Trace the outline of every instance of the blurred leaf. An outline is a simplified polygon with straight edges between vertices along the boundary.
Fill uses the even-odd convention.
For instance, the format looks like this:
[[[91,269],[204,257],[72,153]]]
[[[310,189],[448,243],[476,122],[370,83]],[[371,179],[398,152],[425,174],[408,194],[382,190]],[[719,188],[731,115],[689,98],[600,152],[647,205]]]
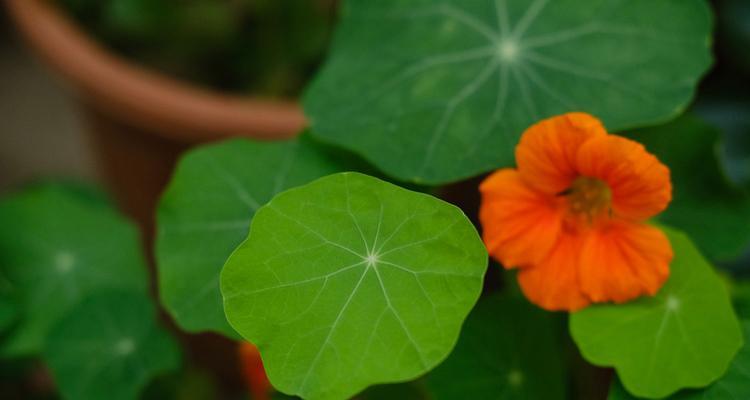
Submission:
[[[0,334],[4,334],[6,330],[15,322],[18,315],[18,307],[15,290],[11,283],[7,279],[5,275],[5,267],[4,269],[0,263]]]
[[[17,294],[21,320],[0,347],[3,356],[21,356],[33,354],[40,350],[43,342],[52,325],[73,306],[90,293],[107,289],[123,289],[146,290],[146,267],[141,254],[139,234],[136,228],[116,212],[98,196],[76,187],[44,184],[3,199],[0,204],[0,267]]]
[[[123,400],[136,399],[145,385],[156,376],[178,368],[180,356],[176,342],[163,330],[156,325],[156,312],[147,295],[141,292],[126,292],[110,291],[89,297],[73,309],[51,330],[44,352],[44,359],[52,372],[60,392],[65,399],[110,400]]]
[[[726,286],[685,235],[670,229],[665,230],[672,244],[675,256],[668,281],[656,296],[642,298],[626,304],[593,306],[571,315],[570,331],[583,356],[595,365],[614,367],[626,388],[636,395],[651,398],[668,396],[682,388],[707,386],[722,376],[742,344],[742,331],[729,299]]]
[[[227,318],[236,330],[259,348],[271,383],[280,391],[311,399],[341,399],[350,397],[369,385],[410,380],[426,372],[445,358],[455,344],[461,325],[481,292],[483,276],[487,266],[487,253],[473,225],[458,208],[428,195],[413,192],[362,174],[341,172],[280,194],[255,214],[247,240],[237,248],[222,271],[221,286]]]
[[[722,38],[733,52],[730,61],[737,62],[750,73],[750,54],[748,50],[750,47],[750,3],[746,0],[720,0],[718,4],[720,27],[723,34]]]
[[[743,320],[742,324],[744,332],[744,345],[732,362],[726,374],[706,389],[698,390],[688,390],[682,391],[672,396],[668,397],[669,400],[705,400],[750,399],[750,320]],[[609,400],[636,400],[637,398],[627,392],[620,382],[615,379],[609,396]]]
[[[733,99],[725,94],[721,97],[703,97],[696,106],[696,112],[704,119],[722,130],[722,141],[720,151],[721,160],[728,176],[734,183],[750,192],[750,100]]]
[[[151,382],[144,390],[140,398],[143,400],[212,400],[220,398],[216,384],[210,375],[204,371],[192,368],[188,368],[180,371],[158,377]]]
[[[183,329],[193,332],[211,330],[233,337],[238,336],[225,320],[219,286],[219,272],[234,248],[246,237],[255,210],[267,202],[276,194],[289,188],[304,184],[323,176],[359,166],[344,154],[319,145],[303,136],[286,142],[255,142],[239,139],[199,148],[190,152],[180,161],[173,178],[160,202],[157,219],[158,231],[156,250],[161,298],[163,304]]]
[[[744,280],[746,281],[734,281],[730,287],[734,306],[737,314],[740,318],[749,319],[750,321],[750,281]]]
[[[104,8],[103,15],[103,28],[108,36],[112,37],[119,42],[131,42],[146,44],[150,41],[159,40],[163,33],[174,27],[174,12],[179,9],[170,3],[160,0],[108,0],[101,2]]]
[[[613,130],[651,124],[674,117],[682,111],[693,96],[696,83],[711,64],[711,13],[704,0],[591,0],[583,6],[580,0],[433,1],[349,0],[336,34],[332,51],[323,70],[308,89],[304,103],[315,136],[357,152],[393,177],[417,182],[440,183],[454,181],[513,163],[513,150],[522,132],[539,119],[572,111],[586,111],[599,117]]]
[[[353,399],[357,400],[380,400],[384,399],[391,400],[425,400],[429,399],[419,385],[418,381],[414,382],[411,382],[395,384],[374,386],[369,388]]]
[[[653,128],[646,129],[627,135],[640,142],[670,168],[674,189],[672,202],[666,211],[658,217],[660,221],[685,231],[709,259],[721,261],[731,260],[739,256],[750,242],[750,195],[729,184],[721,168],[717,155],[719,144],[719,132],[714,128],[691,116],[684,116],[668,124]]]
[[[296,96],[321,59],[327,45],[334,18],[335,1],[303,0],[235,0],[229,1],[199,0],[60,0],[65,8],[84,26],[105,45],[122,55],[175,78],[187,80],[200,85],[207,85],[219,90],[248,91],[267,96]]]
[[[522,298],[495,294],[481,300],[467,320],[458,343],[449,358],[428,375],[428,386],[435,400],[472,399],[538,399],[553,400],[566,398],[566,385],[558,324],[553,316],[531,305]]]

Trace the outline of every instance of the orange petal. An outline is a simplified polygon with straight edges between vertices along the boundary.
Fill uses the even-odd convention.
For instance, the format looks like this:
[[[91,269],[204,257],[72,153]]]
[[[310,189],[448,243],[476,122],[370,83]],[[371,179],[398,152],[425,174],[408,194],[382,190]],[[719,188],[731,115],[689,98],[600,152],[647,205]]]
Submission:
[[[669,169],[664,165],[653,155],[647,152],[641,144],[616,135],[607,135],[590,140],[581,147],[577,155],[577,167],[581,175],[601,179],[607,183],[612,191],[612,206],[616,215],[635,220],[645,220],[663,211],[671,200],[672,190]]]
[[[600,121],[589,114],[581,113],[569,113],[563,115],[544,120],[528,128],[522,136],[515,152],[518,168],[524,180],[530,185],[540,191],[550,194],[557,194],[568,188],[573,180],[578,176],[576,169],[576,155],[580,147],[591,138],[605,136],[607,132]]]
[[[533,264],[545,258],[557,240],[562,226],[562,212],[555,197],[539,193],[528,187],[521,178],[517,170],[505,169],[493,173],[479,185],[482,198],[479,215],[483,230],[483,238],[489,253],[507,268]]]
[[[525,296],[533,303],[545,309],[552,311],[576,311],[588,305],[590,300],[582,293],[578,279],[577,268],[577,263],[582,243],[579,236],[571,234],[562,234],[557,244],[545,260],[538,264],[520,270],[518,274],[518,281]]]
[[[670,242],[662,231],[649,225],[624,221],[613,221],[607,226],[590,232],[585,238],[579,263],[579,279],[584,293],[594,302],[613,301],[617,303],[625,302],[646,294],[655,295],[669,276],[669,267],[673,254]]]
[[[259,351],[254,345],[248,342],[240,342],[239,353],[242,371],[245,379],[253,398],[259,400],[271,400],[272,387],[267,377]]]

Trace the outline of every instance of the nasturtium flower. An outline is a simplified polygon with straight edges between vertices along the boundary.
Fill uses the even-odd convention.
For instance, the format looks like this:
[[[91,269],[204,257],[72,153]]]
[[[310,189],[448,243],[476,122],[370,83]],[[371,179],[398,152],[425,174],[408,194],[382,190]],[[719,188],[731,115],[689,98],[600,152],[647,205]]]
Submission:
[[[519,268],[518,279],[521,289],[529,300],[545,309],[574,311],[596,302],[622,303],[643,295],[655,295],[669,276],[669,265],[673,257],[672,248],[665,234],[645,221],[663,211],[671,200],[672,189],[669,169],[639,143],[607,132],[599,120],[585,113],[571,113],[541,121],[523,133],[515,152],[518,169],[501,169],[490,175],[480,186],[482,197],[480,220],[483,227],[483,239],[490,254],[506,268]]]
[[[254,345],[248,342],[241,342],[238,351],[243,375],[248,386],[253,399],[258,400],[270,400],[272,397],[271,393],[273,389],[267,377],[259,351]]]

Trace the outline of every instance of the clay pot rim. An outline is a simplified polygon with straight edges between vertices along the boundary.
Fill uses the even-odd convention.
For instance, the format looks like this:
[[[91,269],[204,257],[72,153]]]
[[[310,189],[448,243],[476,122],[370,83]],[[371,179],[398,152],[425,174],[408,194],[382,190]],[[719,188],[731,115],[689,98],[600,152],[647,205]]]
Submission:
[[[119,121],[172,140],[189,143],[209,141],[232,136],[244,136],[271,140],[292,137],[306,125],[305,119],[299,106],[294,101],[279,101],[222,94],[154,72],[113,54],[98,44],[48,0],[5,0],[9,14],[28,43],[53,69],[67,79],[90,106]]]

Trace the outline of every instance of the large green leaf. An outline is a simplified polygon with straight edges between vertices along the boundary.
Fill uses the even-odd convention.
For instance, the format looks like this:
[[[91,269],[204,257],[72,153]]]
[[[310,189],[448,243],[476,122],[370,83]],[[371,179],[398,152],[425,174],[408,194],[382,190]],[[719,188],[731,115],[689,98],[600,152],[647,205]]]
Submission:
[[[562,357],[559,325],[552,315],[532,306],[522,298],[503,295],[493,295],[480,301],[468,319],[462,331],[458,344],[448,359],[428,375],[428,384],[435,400],[474,399],[538,399],[553,400],[566,398],[565,378]]]
[[[20,321],[2,344],[0,351],[5,356],[27,355],[39,351],[43,341],[54,323],[85,296],[95,291],[107,289],[123,289],[146,290],[146,267],[141,253],[139,235],[137,229],[96,196],[69,186],[45,185],[33,188],[7,198],[0,203],[0,265],[15,291],[19,306]]]
[[[571,315],[570,331],[582,354],[589,361],[597,365],[614,367],[626,388],[636,395],[651,398],[667,396],[682,388],[705,387],[723,375],[742,343],[742,334],[739,323],[732,308],[726,286],[685,235],[671,230],[666,230],[675,254],[668,281],[656,296],[642,298],[626,304],[593,306]]]
[[[487,253],[474,227],[458,208],[427,195],[409,191],[371,177],[356,173],[341,173],[322,178],[305,186],[282,193],[256,213],[247,239],[230,257],[222,273],[221,283],[226,315],[234,328],[244,337],[259,346],[270,380],[278,390],[308,399],[345,399],[372,384],[410,380],[431,369],[446,357],[456,342],[462,322],[478,298],[487,264]]]
[[[660,221],[685,231],[689,235],[708,258],[714,260],[731,260],[740,255],[750,242],[750,195],[730,184],[723,173],[717,154],[719,147],[720,134],[717,130],[694,117],[686,116],[659,127],[639,131],[628,135],[643,144],[670,168],[674,188],[673,201],[665,212],[659,216]]]
[[[697,81],[710,65],[711,15],[705,0],[348,0],[327,63],[306,93],[304,104],[315,136],[358,152],[387,173],[407,181],[442,183],[467,177],[498,167],[512,164],[514,147],[521,133],[539,119],[571,111],[585,111],[602,118],[609,128],[616,130],[663,121],[680,113],[692,97]]]
[[[732,362],[726,374],[710,386],[705,389],[699,390],[688,390],[682,391],[668,398],[670,400],[709,400],[750,399],[750,320],[744,320],[742,323],[743,327],[745,344]],[[619,381],[614,381],[608,400],[635,400],[637,398],[627,392]]]
[[[123,400],[136,399],[142,388],[155,376],[176,369],[179,364],[179,352],[176,342],[163,330],[156,325],[156,312],[147,295],[141,292],[113,292],[94,294],[72,309],[50,332],[44,351],[44,359],[52,372],[59,390],[65,399],[110,400]]]
[[[237,335],[228,324],[224,315],[219,288],[219,272],[234,248],[246,237],[251,220],[256,210],[279,192],[331,173],[342,171],[347,160],[303,136],[299,139],[272,143],[256,142],[240,139],[200,148],[189,152],[179,163],[171,183],[162,198],[158,211],[158,234],[156,250],[162,303],[182,328],[189,331],[213,330],[232,337]]]

